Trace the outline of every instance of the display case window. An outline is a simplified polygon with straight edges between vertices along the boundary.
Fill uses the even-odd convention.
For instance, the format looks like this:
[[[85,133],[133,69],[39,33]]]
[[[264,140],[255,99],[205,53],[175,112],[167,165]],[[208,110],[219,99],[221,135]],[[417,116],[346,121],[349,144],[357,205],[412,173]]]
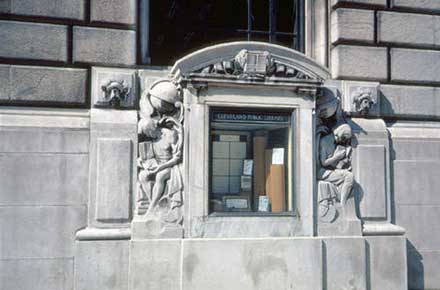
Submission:
[[[292,131],[293,115],[292,111],[271,111],[259,109],[251,109],[243,110],[227,108],[213,108],[210,112],[210,171],[209,178],[210,186],[209,199],[210,213],[214,215],[229,213],[257,215],[284,214],[292,213],[293,203],[292,164],[293,156]]]

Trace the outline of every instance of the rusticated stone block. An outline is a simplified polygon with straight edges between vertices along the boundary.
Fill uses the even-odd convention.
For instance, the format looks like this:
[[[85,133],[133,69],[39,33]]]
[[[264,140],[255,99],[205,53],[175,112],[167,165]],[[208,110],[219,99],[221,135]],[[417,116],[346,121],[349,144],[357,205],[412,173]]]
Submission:
[[[346,45],[337,45],[331,52],[332,65],[331,66],[332,74],[334,78],[343,79],[343,78],[365,80],[370,80],[383,81],[387,79],[387,48],[375,47],[352,46]]]
[[[46,102],[57,103],[84,104],[86,100],[87,69],[56,68],[31,66],[0,65],[0,82],[3,84],[0,87],[0,100],[27,102]]]
[[[331,0],[331,5],[334,6],[343,3],[356,4],[369,5],[378,6],[382,6],[382,7],[386,6],[386,0]]]
[[[391,48],[391,80],[398,81],[416,83],[427,83],[440,82],[440,51],[411,49]]]
[[[352,41],[363,41],[372,43],[374,40],[374,11],[370,10],[348,9],[343,8],[339,8],[332,13],[331,18],[331,40],[333,44],[339,41],[349,40]]]
[[[381,116],[399,116],[424,118],[435,117],[440,117],[440,102],[437,101],[440,97],[440,89],[434,87],[422,86],[383,85],[382,85],[381,86]],[[408,154],[412,154],[416,148],[415,149],[405,153]]]
[[[382,12],[384,11],[378,13],[378,41],[412,45],[433,46],[440,46],[440,16],[421,15],[410,13]]]
[[[67,26],[24,22],[8,21],[0,21],[0,57],[11,58],[36,59],[40,60],[63,61],[67,61]]]
[[[73,27],[73,58],[74,62],[98,63],[120,65],[134,65],[136,62],[136,35],[135,31],[85,27]]]
[[[0,12],[16,14],[20,15],[39,16],[74,19],[79,19],[79,20],[84,18],[85,2],[84,0],[2,0],[0,3]]]
[[[424,10],[439,11],[440,11],[440,1],[436,0],[425,0],[421,1],[407,0],[392,0],[392,7],[407,8]]]
[[[136,0],[91,0],[91,20],[99,22],[108,22],[126,24],[131,25],[135,24],[136,20]]]

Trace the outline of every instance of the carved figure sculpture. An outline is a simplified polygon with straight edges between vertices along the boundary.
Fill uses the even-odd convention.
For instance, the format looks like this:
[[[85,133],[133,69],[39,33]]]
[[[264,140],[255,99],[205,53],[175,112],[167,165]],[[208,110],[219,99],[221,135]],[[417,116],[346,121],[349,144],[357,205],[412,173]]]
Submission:
[[[321,166],[318,171],[318,180],[327,181],[335,185],[339,188],[337,197],[341,204],[345,205],[353,187],[354,179],[351,170],[351,158],[352,148],[350,144],[352,134],[350,126],[347,124],[342,124],[337,127],[329,134],[320,139],[319,152],[319,162]]]
[[[119,81],[111,80],[106,84],[101,87],[101,88],[104,94],[104,96],[103,100],[98,101],[97,105],[100,106],[110,106],[114,108],[118,108],[120,106],[121,102],[125,100],[130,92],[130,88],[126,85],[124,81]]]
[[[362,115],[368,115],[369,112],[371,108],[374,103],[372,99],[371,93],[372,92],[368,90],[364,90],[358,89],[360,90],[355,91],[353,95],[353,100],[355,105],[356,111]]]
[[[138,216],[150,217],[154,219],[159,219],[163,222],[180,224],[182,220],[181,207],[183,203],[183,181],[181,171],[183,140],[183,129],[182,125],[183,113],[179,87],[169,80],[162,80],[153,84],[148,92],[142,96],[141,105],[141,116],[138,126],[138,134],[147,141],[139,143],[139,154],[138,165],[140,169],[138,177],[138,200],[136,212]]]
[[[351,195],[354,184],[354,177],[351,171],[352,147],[351,148],[352,132],[351,127],[347,124],[341,110],[338,99],[334,98],[321,100],[318,114],[320,118],[317,130],[317,140],[318,144],[317,153],[317,168],[318,190],[319,199],[318,202],[321,222],[333,222],[339,214],[336,207],[340,207],[343,215],[345,214],[346,204],[348,199]]]

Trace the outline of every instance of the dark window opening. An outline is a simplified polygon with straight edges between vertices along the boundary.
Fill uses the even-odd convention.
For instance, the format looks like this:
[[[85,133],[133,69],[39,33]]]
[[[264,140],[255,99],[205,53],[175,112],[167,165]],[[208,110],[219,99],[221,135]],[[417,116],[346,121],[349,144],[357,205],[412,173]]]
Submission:
[[[178,59],[187,54],[204,47],[224,42],[244,40],[269,42],[292,48],[304,52],[303,29],[304,13],[303,0],[167,0],[153,1],[149,0],[149,9],[140,12],[149,15],[149,30],[148,41],[143,43],[142,53],[147,55],[143,59],[150,58],[153,65],[171,65]],[[142,33],[148,33],[144,28]]]

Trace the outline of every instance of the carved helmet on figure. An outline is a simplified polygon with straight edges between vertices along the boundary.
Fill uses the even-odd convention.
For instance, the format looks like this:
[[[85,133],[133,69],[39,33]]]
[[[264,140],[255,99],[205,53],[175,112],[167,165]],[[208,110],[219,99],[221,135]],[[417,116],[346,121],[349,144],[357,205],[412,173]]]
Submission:
[[[171,114],[175,112],[177,108],[179,108],[182,100],[181,95],[181,90],[176,84],[169,80],[160,80],[154,83],[153,83],[148,92],[150,96],[150,102],[153,107],[158,113],[163,114]]]

